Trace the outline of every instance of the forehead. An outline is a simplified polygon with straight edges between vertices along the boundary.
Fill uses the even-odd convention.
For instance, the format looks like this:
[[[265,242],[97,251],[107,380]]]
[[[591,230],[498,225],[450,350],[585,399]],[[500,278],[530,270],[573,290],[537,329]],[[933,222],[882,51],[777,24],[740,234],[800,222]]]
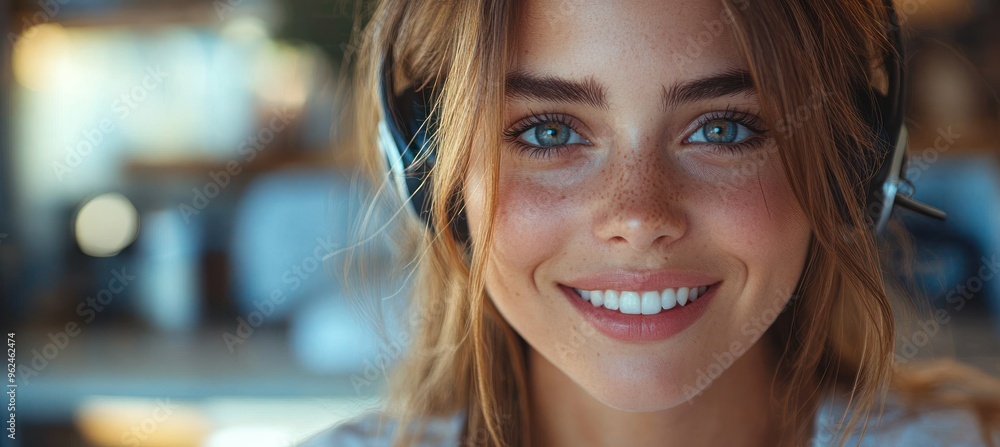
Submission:
[[[648,79],[651,74],[668,84],[670,80],[702,73],[746,67],[739,55],[720,0],[524,0],[517,26],[517,46],[515,65],[519,70],[547,72],[555,71],[568,76],[592,75],[609,80]]]

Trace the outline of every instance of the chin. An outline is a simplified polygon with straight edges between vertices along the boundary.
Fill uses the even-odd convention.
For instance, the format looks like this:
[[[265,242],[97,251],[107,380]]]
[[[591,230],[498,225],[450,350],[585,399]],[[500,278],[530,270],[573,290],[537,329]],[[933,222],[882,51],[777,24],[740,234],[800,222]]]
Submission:
[[[611,408],[628,412],[643,412],[658,411],[691,404],[691,400],[699,394],[699,390],[705,390],[714,382],[714,378],[702,375],[694,368],[678,370],[675,363],[671,362],[675,367],[665,366],[633,369],[626,377],[613,370],[606,374],[585,376],[576,382],[596,400]]]
[[[588,390],[592,397],[610,408],[626,412],[648,412],[665,410],[689,404],[690,400],[685,394],[681,388],[673,385],[667,385],[655,390],[650,390],[648,384],[638,384],[633,387],[616,387],[608,389],[594,390]]]

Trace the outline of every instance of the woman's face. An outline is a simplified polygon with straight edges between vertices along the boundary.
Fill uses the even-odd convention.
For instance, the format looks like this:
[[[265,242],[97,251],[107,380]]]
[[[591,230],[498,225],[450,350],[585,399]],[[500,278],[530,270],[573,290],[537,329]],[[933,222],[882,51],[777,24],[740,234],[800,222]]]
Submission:
[[[637,411],[670,408],[702,391],[754,343],[788,301],[804,267],[811,230],[784,176],[774,143],[767,136],[758,101],[719,2],[690,0],[527,0],[517,26],[516,59],[509,75],[502,150],[494,241],[487,270],[487,292],[507,321],[541,356],[597,400],[617,409]],[[484,217],[484,162],[478,159],[465,187],[469,224],[474,229]]]

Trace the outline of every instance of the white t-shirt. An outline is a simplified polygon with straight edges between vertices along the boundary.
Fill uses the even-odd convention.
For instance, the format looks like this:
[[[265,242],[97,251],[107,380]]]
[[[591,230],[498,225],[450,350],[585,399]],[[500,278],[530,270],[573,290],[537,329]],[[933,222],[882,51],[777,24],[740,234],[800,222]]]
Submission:
[[[904,417],[903,408],[889,399],[880,419],[876,420],[874,413],[863,438],[859,437],[860,427],[847,441],[845,446],[884,447],[979,447],[985,445],[980,436],[977,422],[970,413],[953,410],[939,410],[922,413],[912,417]],[[353,418],[325,431],[306,441],[301,447],[391,447],[392,434],[396,427],[393,421],[386,421],[379,431],[379,413],[373,412]],[[460,437],[463,429],[464,412],[450,418],[429,420],[426,426],[426,435],[419,447],[461,447]],[[838,431],[835,427],[843,414],[844,406],[843,402],[828,399],[819,408],[815,422],[815,434],[807,447],[823,447],[836,445]],[[995,442],[1000,443],[1000,433],[995,433]]]

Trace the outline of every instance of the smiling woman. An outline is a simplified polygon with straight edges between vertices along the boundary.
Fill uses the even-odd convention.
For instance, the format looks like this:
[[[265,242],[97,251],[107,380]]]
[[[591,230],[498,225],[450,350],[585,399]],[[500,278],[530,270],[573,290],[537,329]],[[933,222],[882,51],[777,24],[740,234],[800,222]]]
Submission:
[[[774,0],[749,3],[736,1],[480,0],[383,0],[361,40],[356,147],[364,152],[367,171],[376,182],[385,182],[386,164],[412,167],[396,184],[430,225],[415,217],[404,222],[402,235],[421,272],[406,317],[415,343],[394,377],[385,411],[341,426],[313,440],[318,445],[499,445],[503,446],[654,445],[974,445],[999,441],[1000,393],[994,381],[959,365],[908,373],[893,364],[895,316],[880,267],[881,209],[869,210],[869,185],[899,137],[905,146],[905,130],[876,131],[894,124],[876,112],[897,104],[873,99],[893,96],[894,69],[874,62],[895,57],[890,9],[880,0],[828,2]],[[903,198],[908,207],[935,212]]]

